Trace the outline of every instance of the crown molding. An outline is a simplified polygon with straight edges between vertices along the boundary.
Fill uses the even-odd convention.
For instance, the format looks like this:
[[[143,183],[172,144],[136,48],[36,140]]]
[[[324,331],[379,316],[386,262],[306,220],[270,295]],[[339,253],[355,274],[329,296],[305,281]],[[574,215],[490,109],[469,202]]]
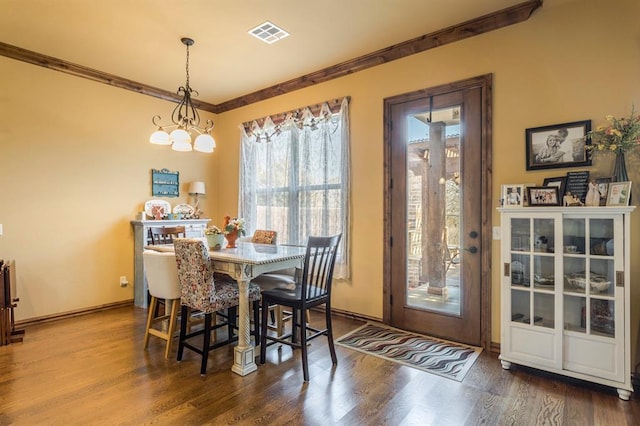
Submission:
[[[530,0],[520,4],[427,34],[315,72],[217,104],[193,100],[193,104],[199,109],[216,114],[228,111],[347,75],[431,49],[525,21],[530,17],[535,10],[542,6],[542,0]],[[142,94],[177,103],[182,99],[175,93],[111,74],[0,42],[0,56],[6,57],[51,69]]]

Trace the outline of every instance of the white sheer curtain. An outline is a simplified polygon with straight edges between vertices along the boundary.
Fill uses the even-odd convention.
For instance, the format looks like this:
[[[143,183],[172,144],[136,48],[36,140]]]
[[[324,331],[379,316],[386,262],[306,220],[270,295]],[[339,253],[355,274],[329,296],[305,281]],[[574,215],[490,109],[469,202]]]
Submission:
[[[290,113],[281,125],[276,127],[270,117],[266,117],[261,128],[257,121],[252,122],[250,133],[241,125],[240,187],[239,214],[246,219],[249,234],[258,229],[268,229],[278,231],[278,243],[304,245],[308,236],[343,234],[334,274],[335,278],[350,278],[350,158],[348,97],[340,101],[340,111],[332,115],[328,103],[323,103],[318,116],[314,116],[309,108],[304,108],[296,119]],[[265,135],[258,139],[255,135]]]

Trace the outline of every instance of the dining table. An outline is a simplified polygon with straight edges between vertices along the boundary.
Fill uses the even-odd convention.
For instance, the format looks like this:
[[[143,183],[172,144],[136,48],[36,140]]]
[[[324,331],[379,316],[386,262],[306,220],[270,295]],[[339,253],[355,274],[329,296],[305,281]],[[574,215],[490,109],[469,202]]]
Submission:
[[[238,283],[239,291],[239,318],[238,343],[234,350],[234,363],[231,370],[235,373],[244,376],[256,370],[257,366],[255,362],[256,347],[260,343],[255,341],[255,346],[251,344],[250,333],[249,284],[254,278],[262,274],[279,270],[296,267],[302,268],[306,250],[305,246],[297,246],[262,244],[247,242],[238,242],[236,248],[223,248],[219,250],[209,250],[210,258],[215,272],[227,274]]]
[[[238,242],[236,248],[223,248],[217,251],[209,248],[208,252],[214,272],[222,273],[229,276],[239,284],[238,344],[234,349],[234,363],[231,370],[242,377],[258,369],[255,362],[256,348],[260,342],[251,345],[250,332],[249,285],[252,279],[262,274],[289,268],[302,268],[307,247],[301,246],[262,244],[247,242]],[[173,252],[174,248],[173,244],[145,246],[145,249],[158,251]],[[208,247],[206,239],[201,239],[204,243]]]

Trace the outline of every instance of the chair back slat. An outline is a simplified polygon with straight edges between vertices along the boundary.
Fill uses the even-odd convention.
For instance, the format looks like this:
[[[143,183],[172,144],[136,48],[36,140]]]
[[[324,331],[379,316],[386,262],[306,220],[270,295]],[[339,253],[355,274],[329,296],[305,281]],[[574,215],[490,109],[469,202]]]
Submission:
[[[322,297],[330,296],[333,273],[338,247],[341,238],[341,234],[325,237],[309,236],[302,277],[302,286],[301,291],[304,296],[303,305],[308,301]]]
[[[176,226],[174,227],[153,227],[149,228],[149,236],[151,240],[151,245],[166,244],[172,244],[175,238],[182,238],[186,237],[185,230],[185,226]]]

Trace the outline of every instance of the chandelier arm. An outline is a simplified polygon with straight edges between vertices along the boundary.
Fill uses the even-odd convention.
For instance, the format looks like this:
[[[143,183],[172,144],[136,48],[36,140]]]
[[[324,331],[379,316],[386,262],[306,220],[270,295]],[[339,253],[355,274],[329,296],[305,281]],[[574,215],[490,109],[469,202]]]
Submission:
[[[160,129],[162,129],[162,124],[161,126],[160,122],[162,119],[160,115],[154,115],[152,118],[152,123],[157,127]],[[157,120],[158,122],[155,121]]]
[[[207,124],[204,130],[205,132],[205,133],[209,134],[213,128],[214,126],[213,120],[207,119],[206,124]]]

